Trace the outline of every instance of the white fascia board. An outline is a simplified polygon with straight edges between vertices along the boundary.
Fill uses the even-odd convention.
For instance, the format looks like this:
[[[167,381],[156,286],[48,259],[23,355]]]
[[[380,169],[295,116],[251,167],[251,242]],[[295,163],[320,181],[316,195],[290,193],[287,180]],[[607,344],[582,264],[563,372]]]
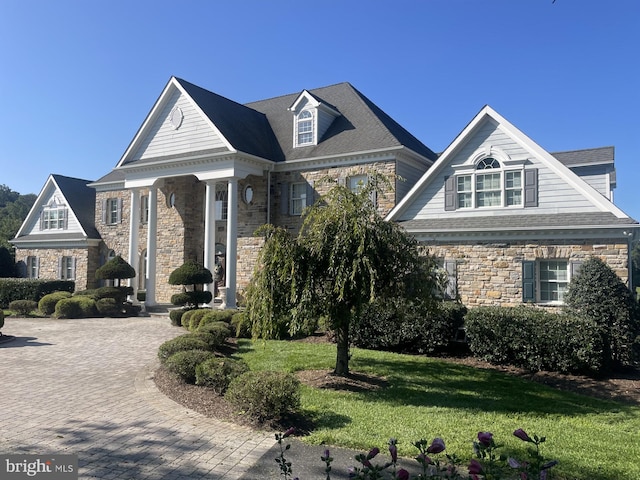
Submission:
[[[92,239],[84,238],[84,239],[62,240],[64,239],[46,240],[33,239],[25,240],[14,239],[10,242],[18,248],[25,249],[52,249],[75,248],[86,248],[90,246],[98,246],[102,240],[100,239]]]
[[[297,171],[312,168],[320,168],[342,166],[347,166],[362,163],[370,163],[378,161],[396,160],[396,152],[402,151],[405,147],[399,146],[397,147],[356,152],[351,152],[344,154],[338,154],[290,160],[275,163],[274,171],[278,172],[293,171]]]
[[[182,95],[189,100],[202,117],[203,119],[222,140],[225,145],[231,152],[235,152],[235,150],[228,141],[211,121],[204,113],[193,99],[185,91],[175,77],[172,76],[155,103],[123,155],[116,166],[116,168],[121,167],[138,145],[140,140],[150,124],[154,121],[170,96],[172,87],[179,90]]]
[[[447,165],[452,155],[464,141],[466,141],[470,134],[484,117],[487,107],[486,105],[456,137],[453,141],[444,151],[435,162],[422,177],[404,197],[387,215],[385,219],[389,221],[395,220],[415,198],[431,181],[439,172],[443,167]]]
[[[472,120],[445,150],[436,162],[387,216],[386,220],[395,220],[415,198],[420,191],[422,191],[448,162],[457,149],[466,141],[479,124],[487,118],[492,118],[509,136],[522,145],[525,150],[529,151],[549,166],[553,171],[564,179],[570,185],[586,197],[601,211],[607,211],[613,214],[618,218],[630,218],[626,214],[598,192],[585,181],[532,140],[516,127],[490,107],[486,105]]]
[[[508,134],[522,144],[525,149],[534,153],[537,157],[541,159],[558,175],[562,178],[570,185],[586,197],[598,208],[602,211],[607,211],[612,213],[618,218],[628,218],[628,216],[622,211],[575,173],[532,140],[516,127],[495,111],[487,106],[487,114],[496,120],[501,128],[508,132]]]
[[[32,222],[34,216],[40,209],[42,205],[42,199],[46,191],[51,184],[55,185],[53,181],[53,175],[50,174],[42,188],[30,210],[15,236],[15,238],[25,234],[24,229],[26,229],[26,226]]]

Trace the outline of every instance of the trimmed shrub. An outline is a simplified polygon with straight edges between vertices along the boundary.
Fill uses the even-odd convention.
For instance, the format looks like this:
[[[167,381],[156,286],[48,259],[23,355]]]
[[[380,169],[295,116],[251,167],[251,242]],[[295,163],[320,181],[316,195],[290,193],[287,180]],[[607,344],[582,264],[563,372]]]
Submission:
[[[25,316],[30,314],[30,313],[38,308],[38,303],[32,300],[15,300],[9,303],[9,309],[15,312],[20,315]]]
[[[216,357],[214,353],[202,350],[186,350],[184,351],[178,351],[167,358],[164,364],[168,371],[177,375],[185,382],[193,384],[196,380],[196,367],[200,364],[210,359]]]
[[[38,310],[46,315],[51,315],[54,313],[56,305],[59,301],[66,298],[69,298],[73,295],[69,292],[65,291],[58,291],[46,295],[42,297],[38,303]]]
[[[252,327],[248,319],[248,315],[243,311],[234,313],[232,318],[230,324],[232,328],[235,333],[235,337],[240,338],[251,338],[252,334]]]
[[[230,324],[233,314],[237,311],[228,309],[230,310],[210,310],[203,316],[202,316],[198,325],[198,328],[210,323],[221,322],[228,324]]]
[[[183,325],[191,331],[195,331],[198,327],[202,318],[212,310],[208,308],[199,308],[193,310],[191,314],[187,317],[188,319],[188,323],[183,321]]]
[[[196,384],[202,386],[213,388],[219,394],[223,394],[227,389],[231,381],[248,371],[250,367],[242,360],[238,360],[230,358],[212,358],[200,364],[196,368]]]
[[[213,297],[211,291],[189,291],[175,294],[171,296],[170,300],[173,305],[182,306],[192,307],[203,304],[207,304],[211,302]]]
[[[174,338],[166,341],[160,345],[158,352],[158,357],[163,364],[170,356],[179,351],[194,350],[201,350],[205,351],[208,350],[208,345],[206,341],[198,335],[189,333]]]
[[[113,317],[122,316],[123,314],[121,303],[119,303],[113,298],[101,298],[96,301],[96,305],[97,311],[100,316],[109,317]]]
[[[252,417],[259,423],[280,419],[287,414],[296,412],[300,407],[301,388],[299,380],[293,375],[289,373],[272,371],[248,371],[231,381],[226,393],[225,397],[231,404],[245,415]]]
[[[231,331],[227,323],[223,322],[212,322],[201,326],[196,330],[196,334],[201,336],[207,343],[210,349],[216,349],[225,343],[226,339],[231,336]]]
[[[634,343],[640,332],[640,319],[638,305],[633,294],[611,268],[602,259],[595,257],[590,257],[581,266],[578,274],[572,278],[564,298],[568,310],[573,313],[590,319],[597,323],[601,328],[605,351],[605,359],[610,367],[614,368],[633,364],[637,360],[640,352],[634,347]]]
[[[92,298],[85,296],[78,296],[76,297],[64,298],[57,302],[55,308],[53,315],[56,318],[84,318],[96,316],[97,314],[96,302]]]
[[[188,311],[187,311],[183,309],[177,309],[173,310],[170,310],[169,313],[170,320],[172,325],[175,326],[182,326],[182,320],[184,316]]]
[[[7,308],[10,302],[16,300],[33,300],[37,302],[45,295],[58,291],[67,291],[71,294],[75,288],[75,282],[71,281],[55,280],[23,279],[10,279],[0,278],[0,307]]]
[[[377,350],[384,350],[408,353],[431,353],[447,351],[459,328],[463,326],[466,309],[462,304],[456,302],[422,303],[413,303],[402,300],[387,300],[367,305],[360,316],[355,320],[352,330],[352,342],[358,347]]]
[[[479,307],[470,309],[465,318],[465,328],[471,352],[477,357],[494,364],[512,365],[532,371],[548,370],[569,373],[600,374],[603,370],[604,364],[602,343],[598,326],[592,320],[563,314],[551,313],[536,308],[521,306],[523,307]]]

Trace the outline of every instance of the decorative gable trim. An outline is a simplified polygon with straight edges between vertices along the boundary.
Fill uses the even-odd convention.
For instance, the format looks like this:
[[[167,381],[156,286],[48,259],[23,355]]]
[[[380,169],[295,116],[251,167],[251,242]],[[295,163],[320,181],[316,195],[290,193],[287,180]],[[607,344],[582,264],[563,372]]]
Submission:
[[[321,140],[324,134],[332,123],[341,114],[336,108],[320,99],[304,89],[288,109],[293,113],[293,147],[303,147],[311,145],[317,145]]]
[[[626,214],[558,160],[546,151],[489,106],[485,106],[463,130],[445,150],[434,164],[387,216],[386,220],[398,220],[404,211],[417,199],[419,195],[442,171],[453,159],[459,150],[465,145],[468,140],[484,122],[493,121],[511,138],[520,144],[523,148],[549,167],[555,173],[586,198],[602,212],[610,212],[618,218],[629,218]],[[537,197],[537,190],[533,191],[531,184],[528,194],[533,205],[533,196]]]

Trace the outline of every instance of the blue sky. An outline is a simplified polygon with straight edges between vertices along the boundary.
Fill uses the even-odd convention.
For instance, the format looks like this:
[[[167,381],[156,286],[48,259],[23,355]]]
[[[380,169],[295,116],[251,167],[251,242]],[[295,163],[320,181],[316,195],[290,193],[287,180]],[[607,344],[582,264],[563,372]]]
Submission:
[[[486,103],[490,105],[549,152],[615,145],[618,183],[615,203],[631,216],[640,220],[640,203],[635,189],[640,185],[640,120],[640,0],[410,0],[325,0],[319,3],[278,0],[139,0],[0,0],[0,182],[21,193],[38,193],[51,172],[95,181],[115,166],[172,74],[241,103],[348,81],[433,150],[442,151]]]

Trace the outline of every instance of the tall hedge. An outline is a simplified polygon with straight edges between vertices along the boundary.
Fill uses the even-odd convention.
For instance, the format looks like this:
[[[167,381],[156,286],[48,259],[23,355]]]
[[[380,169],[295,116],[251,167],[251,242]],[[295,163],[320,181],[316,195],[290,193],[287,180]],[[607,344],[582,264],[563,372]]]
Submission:
[[[612,368],[633,364],[639,357],[637,349],[638,345],[636,340],[640,334],[640,325],[638,304],[633,294],[611,268],[602,259],[595,257],[590,257],[581,266],[579,272],[571,281],[564,298],[568,310],[574,313],[592,320],[599,325],[604,343],[606,359]]]
[[[0,308],[7,308],[10,302],[16,300],[32,300],[38,302],[43,296],[56,291],[67,291],[71,293],[75,290],[75,282],[62,280],[19,279],[0,279]]]
[[[534,371],[546,370],[570,373],[601,374],[606,366],[599,326],[591,319],[550,312],[535,308],[522,306],[523,307],[478,307],[469,310],[465,318],[465,327],[470,349],[474,356],[494,364],[511,365]]]

